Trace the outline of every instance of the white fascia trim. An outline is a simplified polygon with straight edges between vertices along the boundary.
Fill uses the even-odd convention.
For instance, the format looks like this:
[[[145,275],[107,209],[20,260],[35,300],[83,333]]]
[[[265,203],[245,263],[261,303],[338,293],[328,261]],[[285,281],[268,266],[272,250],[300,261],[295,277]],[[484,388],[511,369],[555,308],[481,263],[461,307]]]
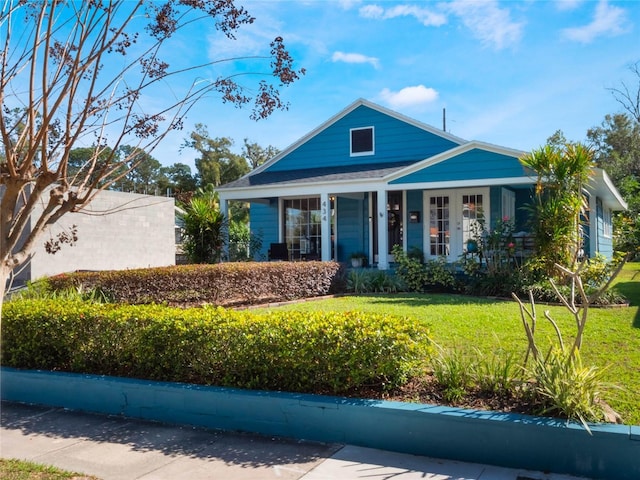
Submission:
[[[351,181],[300,184],[282,185],[260,188],[247,187],[239,189],[219,191],[220,200],[246,200],[262,198],[289,197],[317,195],[323,193],[335,194],[376,191],[382,189],[389,191],[408,190],[425,190],[455,188],[519,185],[528,185],[536,183],[533,177],[512,177],[510,178],[499,178],[434,182],[427,182],[400,184],[388,184],[385,180],[373,181]]]
[[[608,189],[621,206],[623,210],[628,210],[628,205],[619,192],[613,183],[605,170],[599,168],[593,169],[602,176],[603,182]]]
[[[375,190],[383,186],[386,188],[386,182],[378,181],[360,181],[349,180],[351,181],[298,184],[267,186],[263,188],[248,187],[230,190],[219,190],[220,199],[233,200],[248,200],[254,198],[298,196],[303,195],[317,195],[323,192],[335,194],[342,193],[367,192]]]
[[[510,178],[500,178],[448,181],[393,184],[388,185],[388,190],[426,190],[458,188],[475,187],[505,186],[514,185],[532,185],[536,181],[530,177],[512,177]]]
[[[454,157],[475,149],[478,149],[508,156],[519,158],[523,156],[526,152],[521,151],[478,141],[471,141],[464,144],[424,160],[417,162],[384,178],[387,181],[392,181],[402,177],[416,172],[447,160]]]

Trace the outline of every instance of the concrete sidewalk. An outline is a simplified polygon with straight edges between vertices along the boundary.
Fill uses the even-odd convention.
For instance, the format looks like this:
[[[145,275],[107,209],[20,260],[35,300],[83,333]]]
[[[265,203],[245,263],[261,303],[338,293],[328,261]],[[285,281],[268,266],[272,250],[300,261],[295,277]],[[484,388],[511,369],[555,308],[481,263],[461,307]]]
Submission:
[[[379,480],[414,480],[427,478],[434,480],[573,480],[577,477],[442,460],[346,445],[326,444],[237,433],[223,432],[143,421],[2,402],[1,408],[0,457],[23,459],[95,476],[105,480],[142,479],[146,480],[185,479],[193,480],[204,479],[242,480],[249,479],[353,480],[358,479]]]

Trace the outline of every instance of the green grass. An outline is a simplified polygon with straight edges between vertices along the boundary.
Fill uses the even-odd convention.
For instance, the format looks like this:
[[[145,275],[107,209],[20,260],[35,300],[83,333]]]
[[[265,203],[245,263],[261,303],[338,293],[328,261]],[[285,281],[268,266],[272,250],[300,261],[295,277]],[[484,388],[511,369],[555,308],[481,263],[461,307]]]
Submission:
[[[84,475],[76,473],[64,471],[54,467],[42,465],[26,461],[11,459],[0,459],[0,478],[4,480],[57,480],[74,479],[79,478],[88,480],[92,479],[97,480],[97,477]]]
[[[393,314],[424,322],[430,327],[434,341],[442,347],[471,352],[476,348],[483,354],[490,354],[498,350],[511,352],[522,360],[526,351],[527,343],[518,307],[514,301],[502,301],[457,295],[431,294],[394,294],[349,296],[270,308],[265,310],[277,309],[307,311],[344,311],[355,310]],[[621,414],[626,424],[640,425],[640,263],[631,263],[626,265],[613,287],[630,300],[631,306],[627,308],[590,308],[582,349],[582,358],[584,366],[608,367],[603,380],[618,387],[608,391],[605,398],[612,407]],[[536,309],[538,320],[536,334],[539,346],[556,337],[551,326],[544,316],[544,310],[549,310],[552,317],[559,325],[565,337],[565,343],[572,341],[575,333],[575,323],[573,317],[562,307],[538,305]]]

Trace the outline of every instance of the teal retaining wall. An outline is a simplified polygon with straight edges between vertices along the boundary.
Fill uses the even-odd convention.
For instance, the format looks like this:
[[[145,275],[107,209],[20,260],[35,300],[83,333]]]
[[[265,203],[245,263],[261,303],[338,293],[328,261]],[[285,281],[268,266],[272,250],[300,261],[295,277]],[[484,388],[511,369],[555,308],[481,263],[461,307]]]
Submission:
[[[217,429],[252,432],[326,442],[336,442],[433,457],[590,477],[595,479],[640,480],[640,427],[604,424],[591,425],[591,436],[578,424],[548,418],[418,404],[275,392],[266,392],[149,381],[92,375],[20,370],[3,367],[0,371],[0,392],[3,400],[57,407]]]

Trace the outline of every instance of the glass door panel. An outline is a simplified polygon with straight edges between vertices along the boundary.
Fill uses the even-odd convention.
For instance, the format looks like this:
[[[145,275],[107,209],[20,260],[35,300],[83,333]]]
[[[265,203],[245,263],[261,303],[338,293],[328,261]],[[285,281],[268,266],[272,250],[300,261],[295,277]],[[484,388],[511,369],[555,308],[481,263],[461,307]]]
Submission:
[[[468,240],[476,237],[480,230],[481,224],[483,217],[483,194],[462,194],[462,222],[461,226],[462,230],[462,245],[461,245],[463,252],[466,252]]]
[[[450,196],[434,196],[429,198],[429,244],[428,251],[430,256],[448,256],[450,252]]]

